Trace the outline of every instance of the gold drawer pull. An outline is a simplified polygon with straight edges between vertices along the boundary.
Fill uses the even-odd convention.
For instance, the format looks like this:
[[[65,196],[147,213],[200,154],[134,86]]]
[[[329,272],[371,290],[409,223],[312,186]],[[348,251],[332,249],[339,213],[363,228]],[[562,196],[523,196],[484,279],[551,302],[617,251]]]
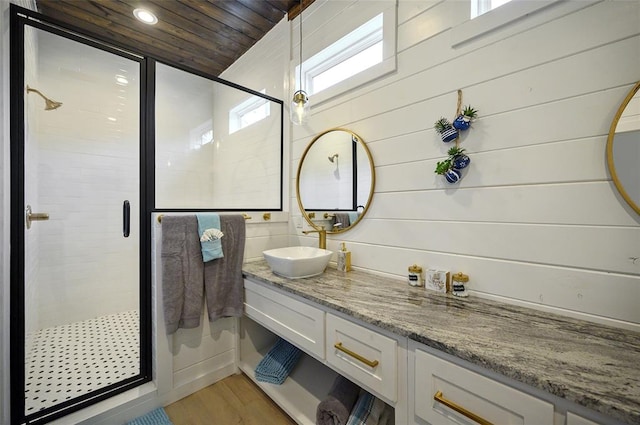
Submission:
[[[377,360],[370,360],[346,348],[342,346],[342,342],[337,342],[339,343],[334,344],[334,347],[339,350],[356,359],[363,363],[372,368],[376,367],[379,363],[379,361]]]
[[[442,391],[437,391],[434,396],[434,400],[446,406],[470,419],[482,425],[493,425],[492,423],[485,419],[473,413],[461,406],[452,401],[445,399],[443,395]]]

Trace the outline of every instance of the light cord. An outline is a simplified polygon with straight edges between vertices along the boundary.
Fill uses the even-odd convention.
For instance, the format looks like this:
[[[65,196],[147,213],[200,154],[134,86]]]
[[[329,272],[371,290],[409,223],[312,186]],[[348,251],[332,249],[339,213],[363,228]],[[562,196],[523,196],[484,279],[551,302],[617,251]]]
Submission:
[[[302,24],[303,0],[300,0],[300,19],[299,28],[300,32],[299,49],[300,63],[299,68],[299,72],[300,90],[303,91],[302,72],[302,33],[303,35],[302,28]]]

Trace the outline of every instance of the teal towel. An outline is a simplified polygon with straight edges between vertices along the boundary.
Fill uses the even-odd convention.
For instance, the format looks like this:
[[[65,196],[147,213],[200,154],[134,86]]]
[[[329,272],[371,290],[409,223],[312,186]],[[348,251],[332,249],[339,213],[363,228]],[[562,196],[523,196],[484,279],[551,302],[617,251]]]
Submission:
[[[203,262],[206,262],[224,257],[223,253],[221,239],[216,240],[208,241],[201,241],[201,246]],[[219,213],[202,213],[196,215],[198,223],[198,233],[200,238],[207,229],[221,229]]]
[[[359,217],[359,213],[357,212],[350,212],[346,213],[348,214],[350,222],[350,224],[353,224]]]

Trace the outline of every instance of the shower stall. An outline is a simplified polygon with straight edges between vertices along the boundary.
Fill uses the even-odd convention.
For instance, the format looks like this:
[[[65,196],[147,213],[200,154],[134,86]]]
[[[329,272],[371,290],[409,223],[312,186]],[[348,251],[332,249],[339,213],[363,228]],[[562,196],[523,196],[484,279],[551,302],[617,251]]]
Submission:
[[[145,146],[142,129],[145,119],[142,103],[145,87],[145,62],[143,58],[80,37],[35,19],[17,14],[12,19],[12,150],[11,154],[12,202],[11,270],[12,280],[11,339],[12,423],[43,423],[151,379],[150,356],[148,255],[150,240],[146,226],[141,225],[145,203],[144,166],[141,153]]]
[[[283,102],[260,92],[121,49],[25,9],[11,4],[11,253],[10,258],[11,424],[44,424],[153,380],[152,358],[158,358],[153,342],[164,345],[165,340],[153,339],[152,282],[152,213],[208,211],[283,211]]]

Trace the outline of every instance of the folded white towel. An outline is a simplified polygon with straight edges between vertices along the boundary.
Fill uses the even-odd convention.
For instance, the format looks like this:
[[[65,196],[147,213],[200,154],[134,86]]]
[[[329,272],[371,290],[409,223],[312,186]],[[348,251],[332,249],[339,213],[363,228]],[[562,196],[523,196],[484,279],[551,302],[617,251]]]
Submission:
[[[209,228],[204,231],[200,239],[201,242],[212,241],[217,240],[223,237],[224,236],[223,232],[219,229],[213,228]]]

